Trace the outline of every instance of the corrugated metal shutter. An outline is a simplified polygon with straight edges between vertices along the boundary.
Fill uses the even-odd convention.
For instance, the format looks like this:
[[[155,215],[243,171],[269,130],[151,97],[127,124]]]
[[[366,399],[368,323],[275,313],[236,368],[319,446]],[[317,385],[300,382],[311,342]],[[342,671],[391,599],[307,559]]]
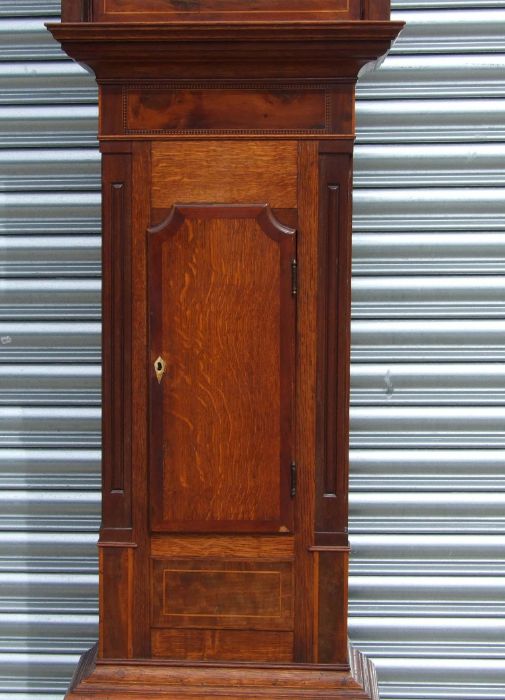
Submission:
[[[99,157],[97,149],[97,92],[93,80],[77,66],[66,59],[43,26],[59,12],[59,1],[0,0],[0,531],[0,700],[61,700],[80,653],[94,642],[97,632],[97,581],[96,532],[99,520],[100,438],[100,266]]]
[[[503,159],[505,151],[505,0],[395,0],[395,17],[408,20],[410,26],[380,70],[364,77],[359,86],[359,142],[356,154],[353,406],[352,413],[352,570],[351,633],[355,643],[377,661],[383,699],[505,700],[505,474],[504,463],[505,345],[505,209]],[[99,247],[99,162],[96,144],[96,89],[91,78],[62,55],[42,26],[60,10],[57,0],[0,0],[0,545],[0,700],[61,700],[79,654],[96,638],[97,585],[95,544],[99,517]]]

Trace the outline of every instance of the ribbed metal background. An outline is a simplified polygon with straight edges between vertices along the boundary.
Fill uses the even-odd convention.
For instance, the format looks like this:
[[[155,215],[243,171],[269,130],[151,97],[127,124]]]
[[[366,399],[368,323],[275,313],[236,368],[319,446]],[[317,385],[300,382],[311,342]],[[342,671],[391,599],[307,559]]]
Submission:
[[[505,174],[505,0],[396,0],[394,16],[410,24],[382,69],[364,77],[359,86],[359,142],[356,155],[352,456],[352,526],[351,633],[354,643],[377,660],[383,700],[505,700]],[[57,0],[0,0],[0,700],[60,700],[80,653],[92,644],[97,632],[96,532],[99,520],[100,419],[100,319],[99,160],[96,144],[96,89],[92,78],[63,56],[42,25],[60,11]]]

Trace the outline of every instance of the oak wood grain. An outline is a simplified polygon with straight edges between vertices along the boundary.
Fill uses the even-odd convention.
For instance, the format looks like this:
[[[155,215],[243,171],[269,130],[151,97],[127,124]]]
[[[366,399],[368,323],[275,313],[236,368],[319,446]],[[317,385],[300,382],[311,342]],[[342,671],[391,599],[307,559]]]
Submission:
[[[133,697],[147,697],[154,700],[170,700],[183,697],[191,700],[224,697],[228,700],[255,700],[261,698],[272,700],[298,700],[302,697],[326,700],[368,700],[368,696],[346,668],[339,666],[307,665],[302,667],[291,664],[263,664],[212,662],[188,663],[158,659],[155,661],[138,661],[134,663],[102,663],[94,666],[93,659],[82,659],[83,674],[91,672],[78,687],[74,687],[68,696],[68,700],[95,700],[100,693],[111,700],[128,700]]]
[[[153,629],[152,638],[153,657],[202,661],[236,661],[288,662],[292,660],[293,652],[293,634],[289,632],[265,631],[260,635],[253,631],[243,630],[193,630],[171,629]]]
[[[314,585],[313,555],[308,551],[314,536],[315,504],[314,484],[315,478],[316,435],[316,407],[315,390],[317,374],[317,338],[318,256],[319,158],[317,142],[299,143],[299,229],[298,252],[299,266],[298,271],[299,287],[297,297],[297,355],[296,378],[296,459],[298,467],[298,490],[296,516],[296,533],[295,640],[295,661],[310,663],[313,657]]]
[[[211,531],[244,530],[289,531],[292,527],[292,504],[288,494],[292,453],[293,367],[295,335],[295,305],[291,290],[291,262],[295,253],[295,231],[276,227],[266,207],[202,207],[182,205],[174,208],[168,220],[150,231],[151,363],[160,355],[166,363],[166,376],[160,384],[152,371],[151,476],[153,499],[153,529],[160,531]]]
[[[317,637],[315,661],[319,663],[344,663],[347,659],[348,633],[347,624],[348,574],[348,552],[329,552],[319,551],[315,558],[315,566],[319,567],[317,576],[318,584],[317,594],[318,602]]]
[[[133,550],[129,548],[122,547],[114,548],[100,549],[99,565],[100,569],[100,657],[111,659],[131,658],[133,645],[132,626],[132,607],[133,603],[132,590],[133,579],[132,574]],[[107,624],[106,620],[114,620],[114,624]]]
[[[189,558],[220,557],[228,559],[233,558],[273,559],[278,560],[282,559],[293,560],[294,556],[294,538],[290,536],[246,536],[242,535],[225,536],[221,535],[212,536],[187,535],[183,536],[154,534],[151,539],[151,555],[155,558],[165,557],[178,558],[184,557]]]
[[[297,207],[297,143],[289,141],[272,145],[268,143],[249,141],[239,142],[211,141],[206,143],[190,142],[167,144],[162,142],[153,144],[153,174],[152,207],[157,208],[171,207],[176,202],[244,203],[265,202],[272,207],[293,208]]]
[[[132,147],[132,292],[132,369],[132,450],[133,524],[134,539],[138,546],[134,554],[133,583],[134,588],[133,623],[133,657],[147,659],[150,655],[150,592],[149,569],[149,501],[148,486],[149,482],[148,465],[149,460],[148,431],[148,387],[146,370],[148,363],[147,257],[146,233],[150,220],[150,203],[151,143],[134,143]]]

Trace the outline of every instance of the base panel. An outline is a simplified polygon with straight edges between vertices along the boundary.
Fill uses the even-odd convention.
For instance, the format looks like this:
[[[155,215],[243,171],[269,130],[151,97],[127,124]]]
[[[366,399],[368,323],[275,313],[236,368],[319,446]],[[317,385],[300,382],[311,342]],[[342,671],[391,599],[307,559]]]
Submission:
[[[205,698],[219,698],[223,700],[255,700],[259,698],[277,700],[370,700],[370,696],[353,677],[350,671],[333,667],[326,669],[320,666],[213,664],[200,664],[141,661],[105,663],[96,661],[97,650],[95,646],[82,657],[65,700],[129,700],[143,698],[147,700],[201,700]]]

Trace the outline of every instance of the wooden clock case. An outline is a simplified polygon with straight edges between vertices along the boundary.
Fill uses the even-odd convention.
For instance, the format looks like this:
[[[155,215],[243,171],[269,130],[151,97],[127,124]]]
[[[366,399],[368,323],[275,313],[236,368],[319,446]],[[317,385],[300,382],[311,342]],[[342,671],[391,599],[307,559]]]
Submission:
[[[62,22],[48,27],[67,53],[95,73],[100,89],[100,139],[103,162],[103,515],[100,537],[100,626],[98,647],[83,657],[67,697],[72,700],[166,699],[341,698],[363,700],[369,696],[350,674],[347,649],[348,509],[348,466],[352,157],[354,138],[354,87],[361,68],[385,54],[403,24],[389,21],[389,0],[63,0]]]

